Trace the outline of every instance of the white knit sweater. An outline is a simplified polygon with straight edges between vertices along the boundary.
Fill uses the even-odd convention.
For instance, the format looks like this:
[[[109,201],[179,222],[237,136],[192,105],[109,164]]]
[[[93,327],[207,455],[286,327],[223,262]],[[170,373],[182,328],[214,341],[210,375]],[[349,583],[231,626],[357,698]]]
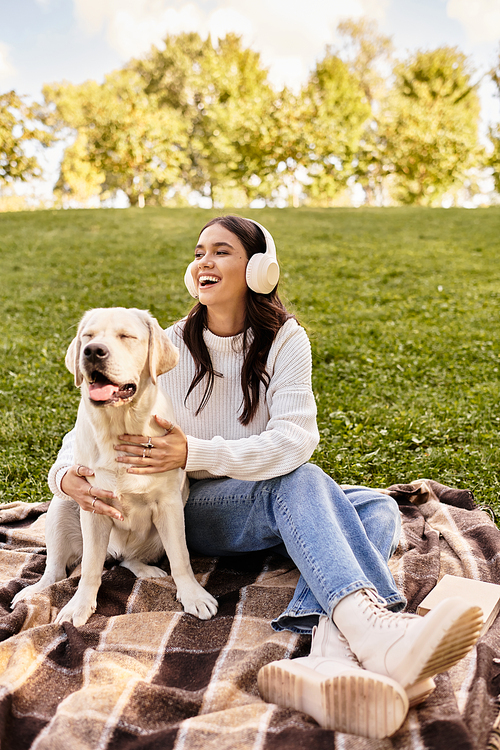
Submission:
[[[266,368],[271,380],[266,395],[263,389],[257,413],[249,425],[244,426],[237,420],[242,408],[242,392],[240,382],[242,362],[242,334],[232,337],[219,337],[205,329],[204,336],[215,371],[224,377],[215,377],[214,389],[206,407],[195,417],[195,412],[201,401],[205,386],[205,379],[194,389],[185,403],[185,397],[195,372],[194,361],[181,336],[183,321],[167,329],[167,333],[180,352],[179,364],[171,371],[161,376],[159,382],[172,399],[178,424],[186,434],[188,442],[187,472],[192,478],[229,477],[256,481],[287,474],[310,459],[319,439],[316,421],[316,407],[311,385],[311,354],[309,341],[305,332],[293,319],[289,319],[278,332],[269,352]],[[58,458],[49,473],[49,486],[54,494],[65,497],[60,487],[61,480],[68,467],[73,464],[74,430],[65,436]]]

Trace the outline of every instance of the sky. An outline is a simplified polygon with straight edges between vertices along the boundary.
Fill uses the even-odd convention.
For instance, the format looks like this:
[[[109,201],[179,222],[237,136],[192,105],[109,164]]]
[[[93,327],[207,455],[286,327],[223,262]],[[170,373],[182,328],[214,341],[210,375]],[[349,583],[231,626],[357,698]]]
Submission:
[[[455,46],[471,57],[478,78],[494,65],[500,51],[500,0],[0,0],[0,92],[12,90],[39,100],[43,83],[66,80],[76,84],[88,79],[102,81],[105,74],[120,67],[132,57],[146,53],[153,43],[160,47],[165,34],[194,31],[217,38],[232,30],[241,35],[245,44],[260,52],[263,63],[268,67],[271,81],[278,87],[285,84],[297,89],[306,79],[315,62],[323,56],[327,45],[339,44],[335,29],[342,18],[364,16],[377,20],[380,31],[392,37],[397,53],[402,56],[417,49],[431,49],[444,45]],[[500,102],[491,83],[485,77],[480,88],[482,107],[482,132],[486,134],[487,124],[500,121]]]

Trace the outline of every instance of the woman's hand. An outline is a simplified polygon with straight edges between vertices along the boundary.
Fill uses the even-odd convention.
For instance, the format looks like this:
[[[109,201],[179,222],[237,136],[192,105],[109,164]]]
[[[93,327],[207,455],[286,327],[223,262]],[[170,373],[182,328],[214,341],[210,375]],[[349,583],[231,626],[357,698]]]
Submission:
[[[119,439],[124,442],[114,446],[115,450],[128,454],[116,457],[117,462],[128,464],[127,472],[133,474],[154,474],[180,468],[184,469],[187,461],[187,437],[179,427],[159,416],[155,416],[157,423],[166,430],[165,435],[150,438],[140,435],[120,435]]]
[[[86,477],[95,475],[91,468],[80,465],[73,465],[64,475],[61,482],[61,488],[63,492],[69,496],[85,511],[109,516],[118,520],[123,520],[123,516],[120,511],[108,504],[108,501],[116,498],[112,492],[93,486],[87,481]]]

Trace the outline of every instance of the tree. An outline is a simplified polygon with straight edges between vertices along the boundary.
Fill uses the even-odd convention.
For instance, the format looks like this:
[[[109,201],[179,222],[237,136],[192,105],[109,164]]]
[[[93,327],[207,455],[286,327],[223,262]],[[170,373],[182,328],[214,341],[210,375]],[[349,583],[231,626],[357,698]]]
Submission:
[[[394,64],[393,57],[394,50],[391,38],[379,32],[376,21],[363,18],[358,20],[347,19],[338,25],[337,30],[344,41],[338,53],[350,71],[359,81],[366,100],[371,109],[371,115],[366,121],[355,159],[355,174],[357,183],[362,186],[365,194],[365,204],[384,203],[384,183],[388,168],[386,163],[383,112],[383,104],[387,96],[387,83],[390,78]]]
[[[337,56],[327,52],[323,60],[318,62],[308,81],[299,94],[295,94],[286,88],[266,100],[265,113],[256,115],[257,121],[251,138],[243,136],[238,142],[242,163],[252,164],[252,172],[261,179],[257,189],[263,197],[286,197],[289,205],[298,206],[305,195],[305,201],[319,205],[330,205],[339,192],[343,190],[352,172],[352,162],[369,108],[363,100],[363,93],[356,78],[350,74],[345,65]]]
[[[133,71],[125,69],[108,75],[102,85],[92,81],[77,85],[63,83],[44,87],[45,100],[48,109],[45,120],[60,137],[67,137],[70,132],[75,140],[66,148],[56,189],[61,194],[84,201],[95,194],[105,198],[119,189],[124,191],[132,205],[143,205],[147,203],[161,203],[167,193],[178,181],[186,159],[187,129],[179,113],[172,108],[159,106],[156,96],[146,94],[141,77]]]
[[[11,183],[17,180],[25,181],[32,177],[39,177],[42,173],[36,156],[27,154],[26,147],[37,142],[45,146],[49,145],[51,141],[49,133],[36,125],[37,117],[37,110],[36,105],[29,107],[14,90],[0,95],[0,183]]]
[[[240,189],[249,200],[268,188],[259,175],[266,171],[262,155],[269,150],[263,143],[268,137],[269,114],[273,110],[275,95],[267,80],[267,71],[262,67],[259,54],[242,46],[241,39],[231,33],[214,45],[209,38],[203,41],[197,33],[166,37],[164,50],[153,49],[146,58],[132,62],[131,67],[143,77],[146,93],[156,96],[160,105],[172,108],[180,113],[188,128],[187,160],[183,176],[184,182],[219,204],[223,203],[226,192]]]
[[[307,189],[308,195],[317,203],[328,205],[341,189],[345,189],[348,179],[354,174],[354,159],[359,147],[360,140],[371,111],[358,79],[348,69],[345,63],[337,56],[328,51],[323,60],[319,61],[308,82],[302,92],[302,139],[306,142],[304,164],[307,169],[311,183]]]
[[[337,57],[328,54],[318,65],[305,90],[298,96],[286,89],[276,93],[269,84],[267,70],[262,66],[259,54],[243,47],[239,37],[229,34],[215,44],[193,33],[166,38],[164,50],[153,49],[146,58],[133,62],[132,66],[144,78],[146,91],[158,97],[158,101],[178,110],[189,124],[189,160],[184,181],[220,205],[226,202],[228,193],[240,190],[246,203],[257,197],[271,200],[284,192],[295,206],[303,189],[311,190],[316,199],[328,200],[343,187],[351,171],[352,151],[359,139],[360,126],[369,111],[362,101],[363,94],[357,81]]]
[[[395,84],[388,98],[384,118],[385,152],[394,181],[394,195],[398,201],[409,204],[430,205],[436,204],[447,190],[464,178],[468,170],[477,164],[481,152],[478,140],[479,100],[471,78],[472,74],[467,57],[455,48],[443,47],[432,51],[419,51],[407,61],[394,67]]]
[[[490,126],[489,131],[489,135],[493,148],[492,152],[487,159],[487,165],[493,169],[493,174],[496,191],[500,193],[500,122],[494,126]],[[497,64],[491,71],[491,77],[497,88],[497,94],[500,98],[500,52],[499,52]]]
[[[394,48],[391,38],[379,32],[376,21],[363,18],[358,20],[347,19],[338,24],[337,31],[344,40],[343,46],[339,49],[338,54],[347,66],[350,72],[358,78],[364,93],[366,100],[372,107],[386,96],[386,81],[392,70]]]

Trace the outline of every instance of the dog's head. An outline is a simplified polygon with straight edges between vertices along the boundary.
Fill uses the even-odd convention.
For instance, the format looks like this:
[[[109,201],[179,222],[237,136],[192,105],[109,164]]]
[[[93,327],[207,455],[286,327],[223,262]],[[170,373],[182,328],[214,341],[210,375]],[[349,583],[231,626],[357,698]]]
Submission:
[[[82,318],[76,335],[68,349],[65,360],[67,368],[74,375],[76,386],[87,384],[90,401],[99,406],[118,406],[132,400],[150,378],[154,384],[159,375],[172,369],[178,362],[179,352],[154,318],[146,311],[130,308],[100,308],[88,311]]]

